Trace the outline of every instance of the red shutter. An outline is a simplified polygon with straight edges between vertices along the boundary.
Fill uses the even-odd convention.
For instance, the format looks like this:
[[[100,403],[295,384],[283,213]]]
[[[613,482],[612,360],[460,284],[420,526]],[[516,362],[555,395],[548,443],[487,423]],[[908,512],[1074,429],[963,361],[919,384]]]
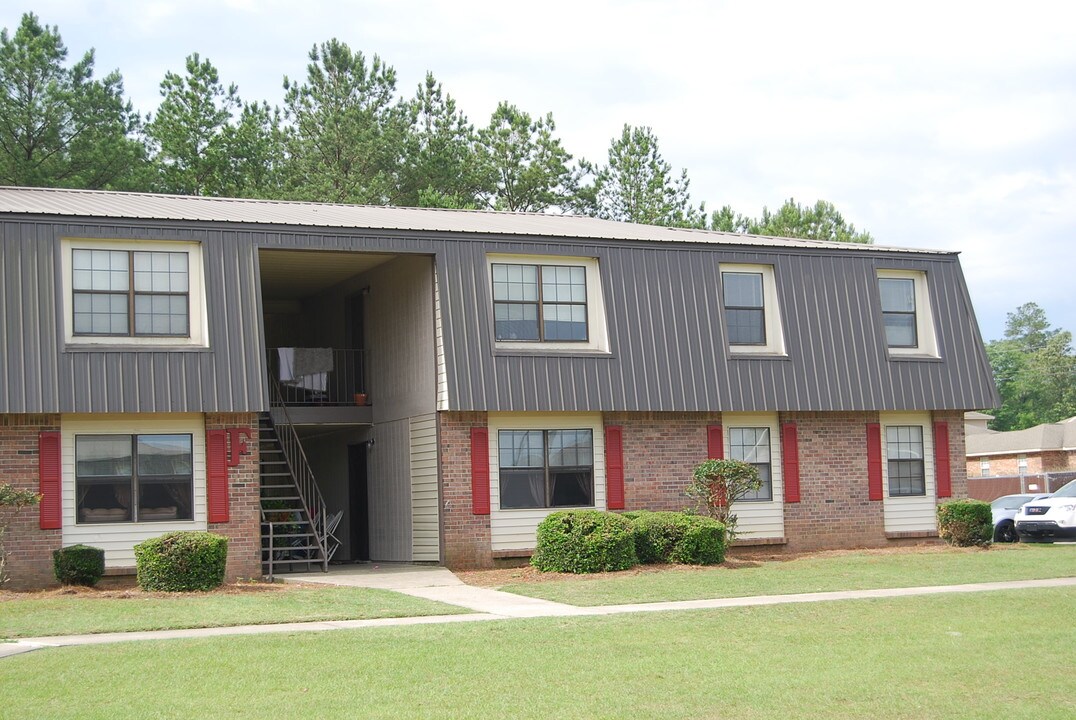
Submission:
[[[883,499],[882,456],[880,423],[868,423],[866,427],[869,500],[876,501]]]
[[[477,515],[489,515],[491,503],[490,498],[489,448],[488,429],[483,427],[473,427],[471,431],[471,472],[472,514]]]
[[[723,442],[723,434],[721,425],[709,425],[707,428],[707,457],[710,459],[724,459]]]
[[[61,437],[58,431],[39,432],[39,492],[41,496],[39,507],[39,525],[41,529],[62,529],[61,488]]]
[[[624,484],[624,469],[621,426],[606,426],[605,433],[606,489],[607,507],[610,510],[621,510],[625,509]]]
[[[937,489],[937,498],[947,498],[952,496],[951,481],[951,471],[948,424],[944,422],[934,422],[934,439],[935,469]]]
[[[783,457],[783,476],[785,503],[800,503],[800,483],[798,445],[798,431],[795,423],[784,423],[781,427],[781,434]]]
[[[229,503],[227,441],[227,430],[208,430],[206,434],[206,483],[208,514],[208,523],[221,523],[228,522],[230,518]]]

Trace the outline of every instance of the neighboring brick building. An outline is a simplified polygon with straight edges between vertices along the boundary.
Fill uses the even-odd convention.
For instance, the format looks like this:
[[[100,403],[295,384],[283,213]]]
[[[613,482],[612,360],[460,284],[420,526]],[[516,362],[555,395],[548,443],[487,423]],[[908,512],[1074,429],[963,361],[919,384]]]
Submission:
[[[681,230],[562,216],[345,206],[63,190],[0,188],[0,480],[40,490],[45,502],[15,518],[8,537],[11,574],[25,586],[47,583],[51,550],[77,541],[105,548],[108,572],[130,572],[135,543],[170,530],[212,530],[230,537],[229,577],[325,566],[333,561],[440,562],[452,567],[486,566],[533,551],[537,523],[558,507],[683,510],[692,467],[709,456],[742,459],[758,466],[764,487],[738,506],[740,543],[802,549],[885,545],[934,536],[936,501],[967,494],[962,412],[998,401],[956,253]]]
[[[975,493],[976,497],[989,500],[1007,493],[1052,491],[1069,480],[1076,471],[1076,417],[1056,423],[1043,424],[1017,431],[1000,432],[987,429],[982,418],[993,419],[980,413],[967,413],[966,472],[984,491]],[[985,482],[995,478],[998,482]]]

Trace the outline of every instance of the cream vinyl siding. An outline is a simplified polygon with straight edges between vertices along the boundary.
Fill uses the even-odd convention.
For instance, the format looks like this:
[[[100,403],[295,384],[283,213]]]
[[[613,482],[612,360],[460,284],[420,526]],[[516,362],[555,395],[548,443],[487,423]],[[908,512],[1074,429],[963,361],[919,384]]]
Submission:
[[[62,542],[64,546],[84,544],[104,549],[106,568],[135,566],[133,546],[145,540],[176,530],[206,530],[205,453],[205,436],[204,417],[199,414],[142,414],[136,415],[65,415],[61,418],[62,498]],[[193,443],[193,521],[76,524],[74,439],[77,434],[191,434]]]
[[[491,539],[493,551],[520,550],[534,549],[536,542],[536,527],[547,515],[561,508],[523,509],[501,510],[499,492],[499,449],[498,434],[500,430],[536,430],[587,429],[592,430],[594,458],[594,469],[593,473],[595,509],[606,510],[606,488],[603,427],[601,413],[490,413],[488,421],[491,489]]]
[[[769,428],[771,463],[772,489],[772,501],[738,501],[731,507],[737,518],[737,536],[742,539],[784,538],[782,462],[781,447],[777,414],[770,413],[722,413],[722,420],[724,452],[726,458],[731,458],[730,441],[730,428]]]
[[[936,487],[934,469],[934,453],[930,414],[926,412],[905,413],[883,412],[880,416],[883,461],[882,465],[884,500],[884,524],[886,532],[905,532],[936,531]],[[924,447],[925,496],[889,497],[888,458],[886,444],[886,426],[910,426],[922,426]]]
[[[412,528],[412,559],[416,561],[436,561],[440,560],[438,501],[437,446],[436,415],[430,414],[410,418],[410,457]]]
[[[434,271],[434,317],[435,351],[436,393],[436,408],[440,411],[449,411],[447,373],[445,358],[443,336],[442,314],[439,283],[436,265]]]

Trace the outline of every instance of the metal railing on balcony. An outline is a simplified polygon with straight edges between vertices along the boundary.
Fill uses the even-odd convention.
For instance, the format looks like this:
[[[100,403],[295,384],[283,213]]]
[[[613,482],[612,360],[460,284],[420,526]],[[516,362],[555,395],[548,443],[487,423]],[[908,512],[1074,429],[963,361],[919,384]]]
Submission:
[[[368,392],[366,384],[366,351],[358,349],[315,348],[301,347],[285,347],[268,349],[268,366],[271,379],[279,384],[282,404],[296,406],[353,405],[368,405]]]

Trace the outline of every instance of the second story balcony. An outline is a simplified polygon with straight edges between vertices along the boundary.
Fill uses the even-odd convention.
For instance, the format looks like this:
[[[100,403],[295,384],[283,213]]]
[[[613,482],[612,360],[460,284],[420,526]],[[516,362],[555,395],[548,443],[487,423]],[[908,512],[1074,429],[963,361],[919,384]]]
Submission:
[[[371,404],[366,382],[366,351],[359,349],[346,349],[315,347],[280,347],[269,349],[267,359],[271,383],[276,383],[279,389],[279,398],[287,407],[363,407]]]

